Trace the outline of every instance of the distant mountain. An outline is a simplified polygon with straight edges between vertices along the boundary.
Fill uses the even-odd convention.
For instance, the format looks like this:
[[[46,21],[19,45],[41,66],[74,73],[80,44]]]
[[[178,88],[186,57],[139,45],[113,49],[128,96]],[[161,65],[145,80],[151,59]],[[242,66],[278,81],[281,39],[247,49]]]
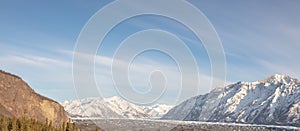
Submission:
[[[160,117],[165,114],[168,110],[172,108],[173,106],[163,104],[159,104],[152,106],[139,106],[135,104],[129,102],[119,97],[115,96],[111,98],[89,98],[78,100],[70,101],[66,101],[62,103],[65,109],[68,113],[69,117],[76,118],[88,117],[107,118],[155,118]]]
[[[183,120],[202,121],[225,122],[251,123],[256,124],[267,124],[300,126],[300,84],[298,80],[285,75],[278,75],[276,74],[264,80],[253,82],[239,82],[227,86],[214,89],[208,94],[196,96],[185,101],[171,109],[162,119]]]
[[[0,116],[13,117],[19,118],[24,116],[35,119],[44,123],[47,119],[57,125],[67,121],[67,117],[63,107],[58,103],[50,99],[40,95],[35,92],[31,89],[27,83],[23,81],[20,77],[0,70]]]

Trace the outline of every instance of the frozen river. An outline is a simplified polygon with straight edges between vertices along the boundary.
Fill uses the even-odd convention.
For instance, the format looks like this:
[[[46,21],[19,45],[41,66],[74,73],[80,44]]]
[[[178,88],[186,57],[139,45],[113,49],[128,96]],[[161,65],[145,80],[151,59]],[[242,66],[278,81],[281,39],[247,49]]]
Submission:
[[[81,119],[71,119],[75,122],[81,127],[84,129],[93,129],[97,126],[104,130],[120,130],[147,131],[154,131],[152,130],[159,131],[157,130],[165,131],[174,130],[172,131],[183,130],[200,130],[198,131],[205,130],[216,130],[220,131],[225,130],[223,131],[234,130],[269,130],[267,131],[274,130],[300,130],[300,128],[298,127],[288,126],[284,126],[262,125],[244,124],[230,123],[208,122],[183,121],[161,120],[138,119],[96,119],[98,118],[92,119],[85,119],[79,118]]]

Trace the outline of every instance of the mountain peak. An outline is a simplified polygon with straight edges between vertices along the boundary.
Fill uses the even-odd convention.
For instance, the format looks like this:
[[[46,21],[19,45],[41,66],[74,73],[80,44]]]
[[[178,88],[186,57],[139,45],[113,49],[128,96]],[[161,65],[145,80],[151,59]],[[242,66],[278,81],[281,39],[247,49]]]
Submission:
[[[70,117],[90,117],[111,118],[156,118],[161,116],[165,114],[169,109],[173,107],[174,106],[169,105],[161,104],[163,105],[158,104],[153,106],[140,106],[133,103],[131,103],[122,98],[118,96],[112,96],[114,97],[106,98],[97,98],[97,97],[82,99],[71,101],[66,101],[61,104],[64,106]]]
[[[287,84],[293,81],[298,81],[298,80],[287,75],[279,74],[275,74],[263,80],[262,81],[262,82],[275,83],[282,83]]]
[[[105,99],[114,100],[118,100],[116,101],[124,100],[124,99],[118,96],[112,96],[114,97],[107,98]]]
[[[167,114],[163,116],[163,119],[188,120],[199,121],[209,121],[228,122],[260,124],[270,124],[295,125],[299,126],[300,118],[299,112],[300,110],[300,82],[296,79],[286,75],[275,74],[263,80],[254,82],[240,82],[226,86],[225,90],[214,90],[206,95],[201,95],[197,97],[193,97],[171,109]]]
[[[281,74],[275,74],[270,77],[277,80],[287,79],[291,79],[291,77],[287,75]]]

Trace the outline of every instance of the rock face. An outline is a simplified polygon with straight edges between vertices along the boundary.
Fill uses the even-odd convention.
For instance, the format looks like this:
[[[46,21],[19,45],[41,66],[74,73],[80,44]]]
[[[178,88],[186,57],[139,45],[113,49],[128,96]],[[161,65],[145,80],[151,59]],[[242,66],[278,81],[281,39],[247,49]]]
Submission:
[[[58,125],[67,120],[66,114],[63,107],[61,105],[54,101],[38,94],[31,89],[28,84],[23,81],[20,77],[7,73],[3,71],[0,71],[0,115],[10,117],[21,117],[25,115],[27,117],[36,119],[43,122],[47,119],[53,122],[53,124]]]
[[[264,80],[253,82],[240,82],[223,87],[214,89],[209,94],[194,97],[171,109],[162,119],[188,120],[197,121],[230,122],[257,124],[289,125],[300,126],[300,82],[296,79],[283,75],[274,75]]]

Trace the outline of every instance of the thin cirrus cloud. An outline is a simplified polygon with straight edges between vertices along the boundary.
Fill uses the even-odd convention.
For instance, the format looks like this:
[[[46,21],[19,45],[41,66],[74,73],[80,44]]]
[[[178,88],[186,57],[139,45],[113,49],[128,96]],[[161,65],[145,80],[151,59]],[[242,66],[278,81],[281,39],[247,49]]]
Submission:
[[[70,71],[65,70],[72,70],[72,60],[62,60],[45,56],[36,56],[31,54],[22,56],[15,55],[1,56],[0,61],[6,64],[2,64],[2,68],[7,68],[8,70],[17,68],[21,69],[34,70],[38,71],[48,69],[55,70],[60,74],[52,73],[48,73],[47,76],[39,76],[39,79],[30,78],[26,72],[22,75],[25,75],[25,79],[29,78],[31,85],[36,85],[35,82],[42,84],[37,86],[47,87],[49,88],[44,88],[36,87],[34,88],[46,95],[52,91],[56,91],[68,88],[69,93],[74,92],[74,89],[72,92],[72,80],[67,78],[72,78]],[[181,89],[180,84],[180,73],[177,68],[177,67],[162,63],[157,62],[153,60],[145,60],[135,63],[130,69],[131,76],[131,81],[135,87],[143,87],[150,86],[146,83],[149,83],[149,74],[154,70],[161,70],[165,75],[170,84],[168,85],[169,89],[166,94],[168,97],[164,96],[166,100],[162,100],[162,102],[166,102],[175,98],[176,98]],[[115,59],[109,57],[96,55],[95,58],[96,68],[96,76],[98,83],[106,88],[102,94],[106,94],[107,97],[114,95],[117,95],[113,87],[114,86],[112,82],[110,66]],[[202,94],[207,92],[210,90],[210,86],[211,78],[207,75],[203,74],[199,74],[199,85],[189,85],[181,88],[187,90],[192,90],[192,88],[199,88],[199,93]],[[61,52],[61,57],[70,58],[74,52],[71,51],[61,50],[56,52]],[[116,60],[123,64],[118,64],[116,68],[127,68],[127,62],[120,60]],[[41,83],[56,85],[59,83],[68,87],[54,87],[44,85]],[[86,54],[81,54],[81,56],[87,59],[95,57]],[[196,95],[194,91],[189,93]],[[190,95],[183,96],[187,98],[192,95]],[[43,74],[47,72],[39,72]],[[68,95],[68,92],[64,93]],[[69,96],[73,96],[70,93]],[[45,80],[40,80],[42,78]],[[23,66],[26,65],[26,68]],[[176,82],[169,82],[174,81]]]
[[[299,1],[292,1],[289,3],[285,2],[273,1],[272,4],[266,1],[257,4],[257,2],[245,2],[241,1],[234,4],[228,2],[218,5],[222,5],[217,11],[209,7],[216,3],[212,1],[208,1],[198,5],[204,11],[209,18],[212,18],[212,22],[218,32],[223,44],[227,58],[227,62],[228,66],[227,71],[229,80],[234,81],[242,80],[243,81],[252,81],[265,78],[275,73],[291,75],[291,76],[299,78],[299,71],[298,66],[300,63],[294,59],[300,56],[299,49],[299,38],[300,25],[299,27],[300,18],[296,12],[299,12]]]
[[[225,82],[217,78],[212,78],[208,75],[199,73],[199,85],[188,85],[182,88],[180,82],[181,78],[180,76],[180,72],[176,66],[177,65],[172,65],[155,61],[156,60],[146,59],[138,60],[138,62],[131,63],[130,68],[128,68],[128,62],[122,60],[114,59],[110,57],[97,55],[93,55],[82,53],[78,53],[81,58],[86,60],[89,59],[95,61],[95,75],[97,84],[100,89],[101,93],[104,97],[108,97],[113,96],[118,94],[115,89],[111,72],[112,70],[111,66],[114,61],[118,61],[116,67],[116,68],[120,69],[124,69],[129,71],[129,77],[128,81],[130,81],[131,85],[120,85],[123,86],[131,86],[142,92],[149,88],[149,77],[152,71],[161,71],[164,75],[168,83],[166,88],[168,88],[165,95],[161,101],[166,102],[169,100],[175,99],[178,97],[180,90],[190,90],[189,94],[184,94],[183,99],[178,100],[177,102],[181,101],[191,96],[199,94],[203,94],[208,92],[212,89],[211,85],[212,79],[214,79],[221,84]],[[73,51],[61,51],[70,56],[73,56]],[[85,67],[84,64],[80,66],[83,68],[89,68],[91,67]],[[84,96],[89,96],[89,94],[84,94]],[[194,91],[198,89],[198,93]]]
[[[31,66],[44,67],[44,68],[54,66],[52,65],[63,67],[70,67],[71,63],[67,61],[59,60],[47,57],[38,56],[28,55],[21,56],[13,55],[9,55],[7,56],[3,56],[0,58],[3,63],[10,65],[15,65],[19,64],[21,65],[23,64]]]

